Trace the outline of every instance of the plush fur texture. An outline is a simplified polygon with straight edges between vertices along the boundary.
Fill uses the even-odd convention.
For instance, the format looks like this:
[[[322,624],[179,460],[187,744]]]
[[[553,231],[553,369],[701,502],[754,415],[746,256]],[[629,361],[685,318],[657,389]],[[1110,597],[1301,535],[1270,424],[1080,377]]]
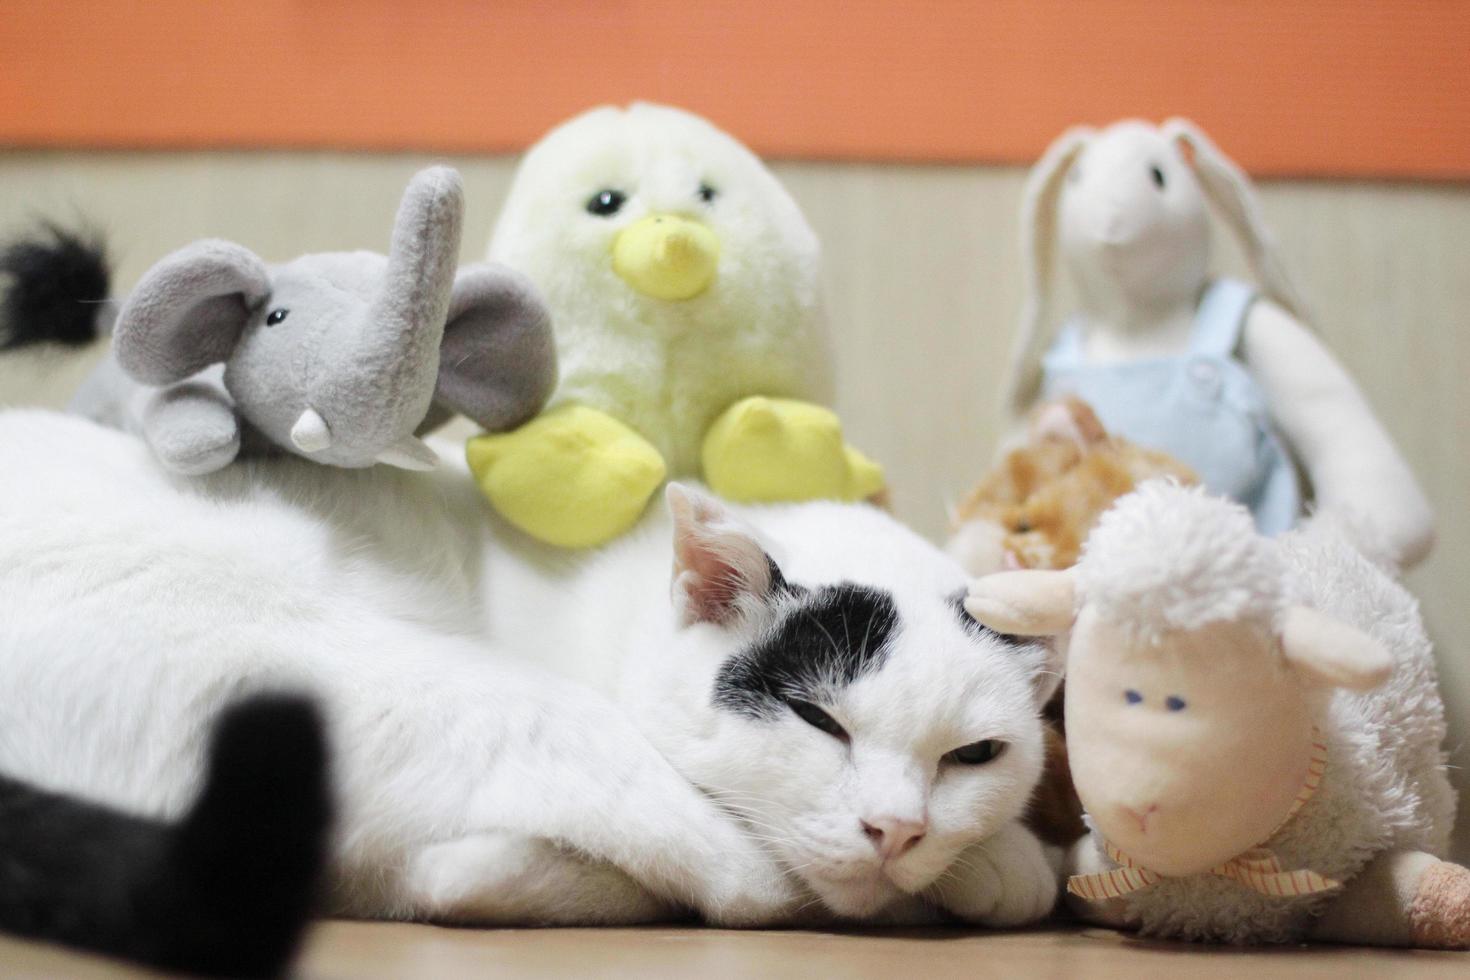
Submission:
[[[110,273],[107,255],[99,237],[67,230],[54,224],[44,224],[33,237],[19,239],[0,249],[0,351],[47,342],[79,347],[93,341],[99,334],[109,288]]]
[[[521,163],[494,234],[488,255],[528,275],[545,294],[553,314],[562,378],[552,406],[577,401],[630,424],[661,453],[673,477],[699,475],[702,437],[719,414],[741,399],[754,394],[825,402],[831,396],[824,323],[820,302],[818,240],[793,200],[757,157],[738,142],[698,116],[662,105],[638,104],[594,109],[559,126],[534,146]],[[714,279],[706,289],[689,299],[662,300],[634,288],[613,268],[613,241],[625,229],[654,213],[694,218],[713,232],[721,245]],[[609,188],[627,198],[610,216],[588,213],[588,201]]]
[[[1256,533],[1247,511],[1221,508],[1219,500],[1201,492],[1183,493],[1166,481],[1149,481],[1103,515],[1085,544],[1085,559],[1075,567],[1078,590],[1102,617],[1131,631],[1141,643],[1150,643],[1167,634],[1201,629],[1212,624],[1248,620],[1270,629],[1288,602],[1284,588],[1285,564],[1279,549]]]
[[[1045,646],[998,637],[965,620],[953,602],[965,579],[956,564],[881,513],[861,505],[809,504],[733,511],[696,492],[671,490],[672,519],[661,512],[611,547],[581,559],[534,543],[492,518],[462,470],[433,478],[383,470],[340,471],[284,457],[243,463],[197,481],[168,478],[128,436],[53,414],[0,414],[0,460],[41,459],[30,480],[0,482],[0,733],[0,768],[150,814],[181,813],[198,778],[194,746],[215,705],[246,690],[291,685],[313,693],[325,707],[341,809],[331,907],[348,914],[490,924],[650,922],[690,913],[724,924],[791,923],[839,916],[870,921],[926,921],[945,914],[994,925],[1035,921],[1052,906],[1056,881],[1038,842],[1017,821],[1042,765],[1039,707],[1056,683]],[[966,765],[951,753],[984,741],[1003,744],[990,761]],[[757,712],[718,692],[740,689],[756,699]],[[843,734],[816,727],[808,707],[823,711]]]
[[[211,239],[187,245],[152,266],[124,302],[114,327],[113,362],[104,365],[82,401],[98,421],[121,419],[144,434],[162,463],[175,472],[196,476],[219,469],[243,450],[289,451],[328,465],[363,468],[379,462],[425,470],[436,460],[415,436],[436,400],[444,411],[464,411],[487,429],[514,427],[538,412],[555,382],[555,361],[545,307],[525,278],[503,268],[484,265],[456,272],[463,204],[460,178],[453,169],[436,166],[416,175],[403,195],[387,255],[364,251],[307,255],[273,267],[239,244]],[[126,406],[107,405],[108,394]]]
[[[1094,836],[1078,846],[1079,871],[1090,872],[1116,867],[1101,848],[1102,837],[1137,863],[1166,877],[1123,898],[1123,909],[1085,911],[1153,934],[1205,941],[1278,942],[1302,939],[1333,904],[1368,901],[1399,917],[1399,942],[1412,942],[1411,907],[1364,895],[1356,878],[1376,856],[1419,852],[1443,856],[1454,820],[1455,799],[1445,773],[1445,723],[1431,648],[1413,598],[1327,522],[1272,540],[1258,536],[1244,508],[1202,492],[1155,482],[1122,499],[1100,522],[1073,572],[1015,572],[981,581],[972,588],[971,609],[1021,613],[1052,631],[1070,623],[1067,712],[1076,784],[1093,822]],[[1265,896],[1210,871],[1256,846],[1266,847],[1287,870],[1307,869],[1347,885],[1345,889],[1300,897]],[[1326,766],[1315,792],[1293,817],[1287,818],[1307,775],[1314,729],[1326,745]],[[1337,940],[1379,941],[1380,934],[1339,932]]]
[[[1287,601],[1302,603],[1366,631],[1392,653],[1396,669],[1390,679],[1375,691],[1356,693],[1339,689],[1324,701],[1316,722],[1328,741],[1328,764],[1320,789],[1299,814],[1266,843],[1291,868],[1308,868],[1347,882],[1378,853],[1417,849],[1442,858],[1447,852],[1457,802],[1446,777],[1445,724],[1431,648],[1413,597],[1338,535],[1308,528],[1280,542],[1281,594]],[[1333,896],[1280,900],[1245,891],[1219,879],[1192,878],[1167,882],[1130,898],[1129,909],[1148,933],[1233,942],[1288,941],[1300,939]]]
[[[315,903],[326,859],[329,810],[325,748],[320,717],[309,703],[297,698],[262,695],[227,709],[214,728],[200,794],[177,824],[133,816],[0,777],[0,929],[197,975],[272,977],[285,969]]]
[[[1010,568],[1064,569],[1072,566],[1080,555],[1082,545],[1100,516],[1119,498],[1146,480],[1167,476],[1189,485],[1198,481],[1190,469],[1166,454],[1143,448],[1107,433],[1089,406],[1074,397],[1038,405],[1031,413],[1026,443],[1006,453],[952,512],[952,534],[945,548],[975,577]]]

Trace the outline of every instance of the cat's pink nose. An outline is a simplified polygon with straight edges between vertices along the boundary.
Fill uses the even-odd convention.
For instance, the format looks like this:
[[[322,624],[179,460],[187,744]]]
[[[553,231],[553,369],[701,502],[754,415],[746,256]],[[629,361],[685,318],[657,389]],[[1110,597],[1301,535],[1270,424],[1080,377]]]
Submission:
[[[878,852],[881,859],[885,861],[899,857],[906,853],[919,843],[927,831],[927,823],[919,820],[908,820],[890,817],[878,817],[870,820],[866,819],[860,821],[864,833]]]

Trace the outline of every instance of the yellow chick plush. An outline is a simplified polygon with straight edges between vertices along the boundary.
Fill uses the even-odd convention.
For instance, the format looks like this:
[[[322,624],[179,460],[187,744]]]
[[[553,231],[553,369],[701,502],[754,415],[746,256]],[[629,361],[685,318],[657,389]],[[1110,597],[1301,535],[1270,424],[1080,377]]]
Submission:
[[[591,110],[557,127],[529,151],[520,165],[491,243],[490,257],[530,276],[550,303],[562,376],[545,414],[511,433],[475,437],[466,448],[470,466],[482,490],[503,517],[538,539],[565,547],[595,547],[631,527],[666,477],[701,477],[717,495],[744,502],[867,498],[883,489],[881,469],[844,441],[837,416],[819,405],[830,398],[829,356],[820,300],[818,242],[795,202],[755,155],[707,121],[679,109],[639,103]]]

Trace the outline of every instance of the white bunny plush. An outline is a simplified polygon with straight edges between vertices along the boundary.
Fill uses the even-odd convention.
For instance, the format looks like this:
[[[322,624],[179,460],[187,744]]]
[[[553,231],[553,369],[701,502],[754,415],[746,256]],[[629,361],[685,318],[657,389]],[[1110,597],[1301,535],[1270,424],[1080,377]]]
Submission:
[[[1294,524],[1302,509],[1296,463],[1306,472],[1318,508],[1361,530],[1360,547],[1401,568],[1422,559],[1433,542],[1433,512],[1411,471],[1351,377],[1303,322],[1305,312],[1263,225],[1248,178],[1187,120],[1174,119],[1157,126],[1130,119],[1099,130],[1074,127],[1054,142],[1029,176],[1021,219],[1028,294],[1006,391],[1009,410],[1019,414],[1039,396],[1077,395],[1092,406],[1107,429],[1142,445],[1170,453],[1194,469],[1208,488],[1247,505],[1263,533],[1280,533]],[[1211,277],[1208,201],[1238,236],[1258,285]],[[1047,306],[1055,254],[1059,250],[1070,273],[1079,309],[1056,331]]]

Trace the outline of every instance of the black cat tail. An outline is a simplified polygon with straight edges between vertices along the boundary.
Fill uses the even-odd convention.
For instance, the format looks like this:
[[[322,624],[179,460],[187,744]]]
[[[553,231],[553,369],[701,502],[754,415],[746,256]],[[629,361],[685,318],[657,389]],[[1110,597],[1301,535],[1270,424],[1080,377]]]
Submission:
[[[205,784],[195,805],[174,834],[170,862],[183,886],[178,893],[192,904],[183,917],[193,928],[176,932],[169,965],[190,972],[237,976],[277,975],[292,960],[317,898],[326,855],[331,817],[325,744],[318,712],[308,701],[288,696],[258,696],[227,711],[217,725]]]
[[[44,223],[30,235],[0,246],[0,351],[46,343],[81,347],[100,335],[108,308],[111,271],[105,248],[99,235],[69,231],[51,223]]]
[[[276,976],[286,969],[297,950],[318,894],[326,861],[331,818],[325,740],[317,709],[306,699],[283,695],[254,696],[223,712],[213,735],[202,791],[191,809],[178,824],[139,818],[0,777],[0,929],[196,975],[229,976]]]

